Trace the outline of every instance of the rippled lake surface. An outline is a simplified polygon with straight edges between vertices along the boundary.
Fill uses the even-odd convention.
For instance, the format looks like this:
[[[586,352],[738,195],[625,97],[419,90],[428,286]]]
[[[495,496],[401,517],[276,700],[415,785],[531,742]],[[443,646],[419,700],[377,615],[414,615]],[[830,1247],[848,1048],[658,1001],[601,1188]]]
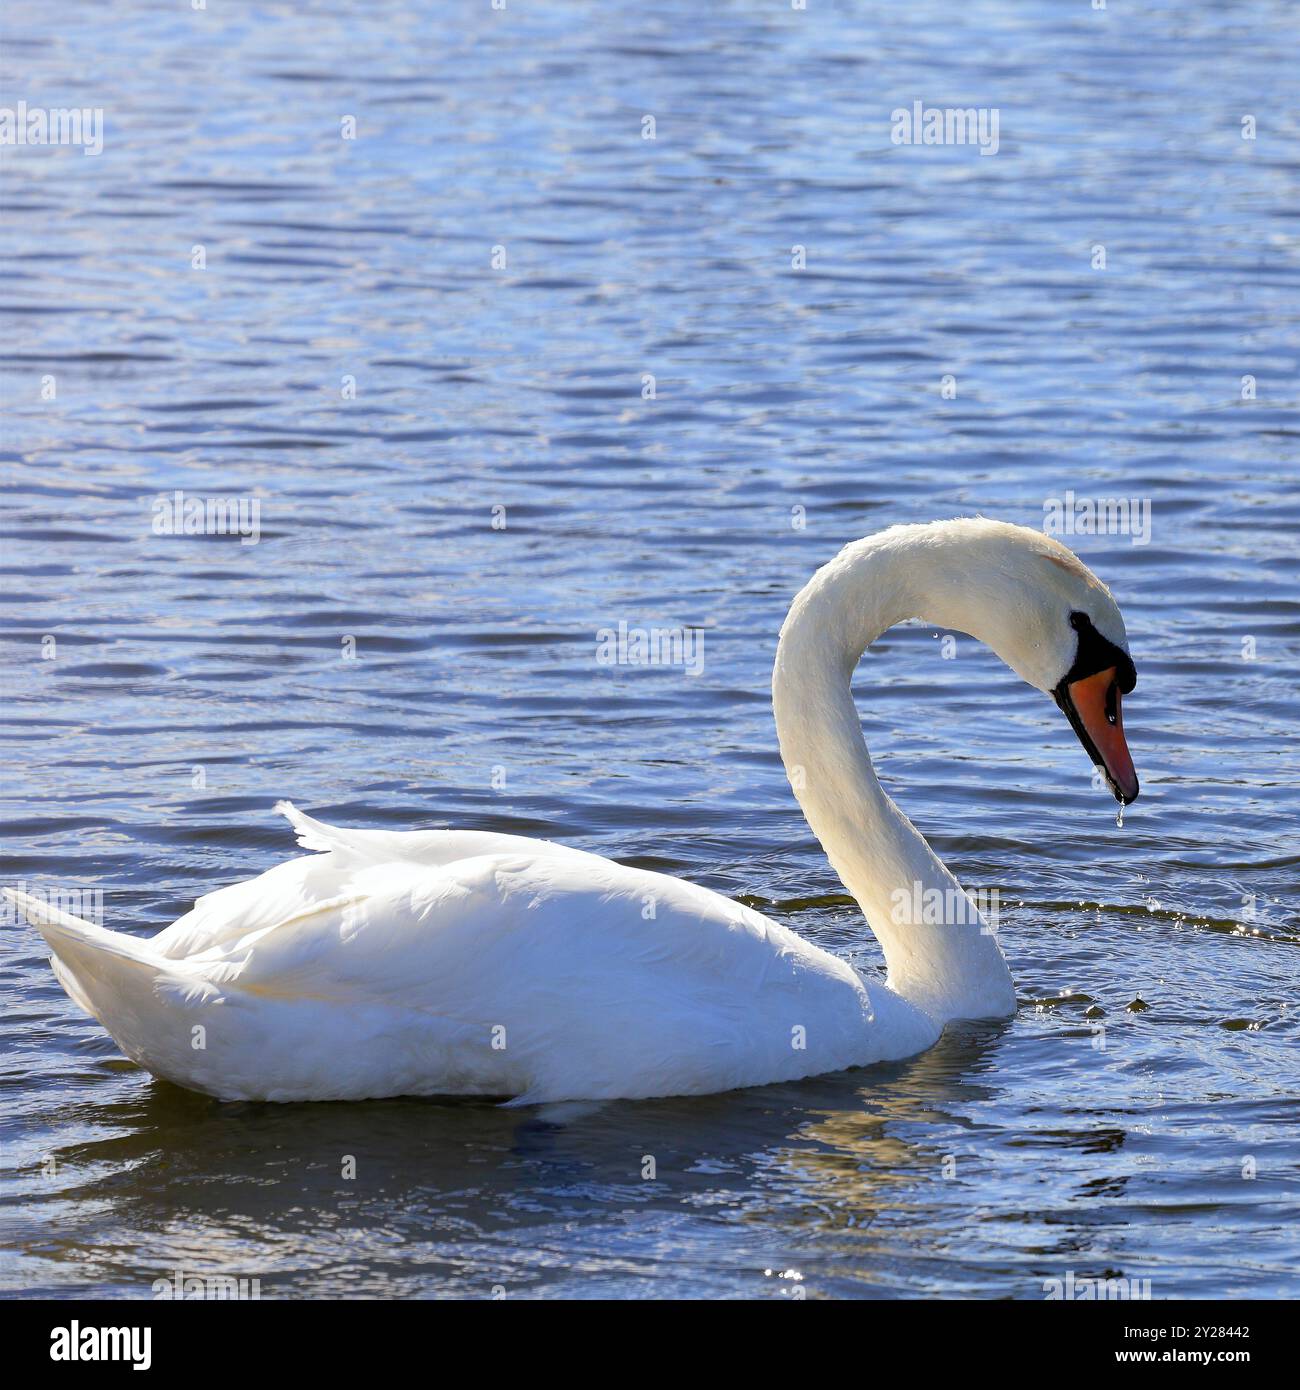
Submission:
[[[1294,13],[1289,5],[887,4],[483,4],[73,6],[7,5],[0,104],[103,107],[104,150],[3,148],[3,511],[0,521],[0,882],[101,894],[105,924],[147,937],[212,888],[255,875],[297,851],[276,798],[358,827],[481,827],[548,837],[689,878],[751,903],[871,972],[880,954],[802,821],[777,757],[768,686],[777,629],[792,593],[845,542],[890,524],[979,512],[1039,527],[1052,497],[1146,499],[1150,535],[1066,535],[1122,602],[1140,678],[1124,712],[1144,791],[1122,826],[1060,714],[973,642],[914,625],[891,632],[857,673],[863,727],[883,780],[966,885],[996,889],[1021,1008],[1006,1026],[965,1025],[910,1062],[711,1098],[511,1110],[480,1102],[225,1106],[149,1078],[56,985],[33,930],[2,923],[3,1292],[143,1298],[172,1271],[260,1279],[262,1296],[1041,1297],[1052,1278],[1149,1278],[1152,1297],[1294,1295],[1300,1239],[1296,688],[1300,643],[1296,388],[1300,255]],[[619,624],[702,626],[704,671],[597,664],[596,631]],[[890,112],[913,104],[998,108],[999,150],[892,144]],[[175,493],[258,500],[259,539],[154,534],[155,500]]]

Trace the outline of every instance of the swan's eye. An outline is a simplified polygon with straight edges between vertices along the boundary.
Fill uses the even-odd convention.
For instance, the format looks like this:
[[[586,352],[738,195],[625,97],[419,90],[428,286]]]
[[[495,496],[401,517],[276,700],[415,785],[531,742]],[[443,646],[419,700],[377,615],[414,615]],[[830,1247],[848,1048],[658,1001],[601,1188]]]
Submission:
[[[1064,678],[1064,683],[1070,683],[1110,667],[1115,667],[1118,692],[1129,693],[1136,685],[1136,672],[1131,658],[1128,653],[1101,635],[1086,613],[1075,610],[1069,615],[1069,624],[1078,634],[1074,664]]]

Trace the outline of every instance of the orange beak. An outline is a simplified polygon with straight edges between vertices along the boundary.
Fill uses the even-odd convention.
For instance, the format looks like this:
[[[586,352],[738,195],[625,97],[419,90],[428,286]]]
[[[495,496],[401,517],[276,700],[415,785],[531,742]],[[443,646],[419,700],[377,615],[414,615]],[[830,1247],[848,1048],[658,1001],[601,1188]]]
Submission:
[[[1104,771],[1109,785],[1117,800],[1124,804],[1133,802],[1139,794],[1139,783],[1124,734],[1120,704],[1121,696],[1115,667],[1109,667],[1092,675],[1065,685],[1056,697],[1094,763]]]

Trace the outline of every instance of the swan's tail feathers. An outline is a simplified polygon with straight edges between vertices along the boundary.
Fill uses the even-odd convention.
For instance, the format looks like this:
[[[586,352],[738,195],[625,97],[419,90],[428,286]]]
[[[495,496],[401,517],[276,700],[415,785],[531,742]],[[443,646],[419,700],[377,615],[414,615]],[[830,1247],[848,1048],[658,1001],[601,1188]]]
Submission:
[[[112,1012],[113,1000],[153,995],[160,973],[166,973],[166,963],[145,943],[127,935],[102,928],[18,890],[6,887],[3,894],[41,934],[53,954],[52,962],[56,976],[74,1002],[86,1012],[106,1023],[105,1012]]]
[[[152,954],[144,944],[124,934],[113,932],[64,911],[27,893],[6,887],[3,892],[29,922],[39,930],[53,950],[60,954],[65,949],[73,951],[88,948],[139,961]]]

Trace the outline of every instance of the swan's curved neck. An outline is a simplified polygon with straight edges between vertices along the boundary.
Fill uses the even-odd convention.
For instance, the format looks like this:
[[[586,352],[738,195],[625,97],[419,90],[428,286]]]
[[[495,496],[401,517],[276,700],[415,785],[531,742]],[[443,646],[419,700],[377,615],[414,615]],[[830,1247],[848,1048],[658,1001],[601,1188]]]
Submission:
[[[803,812],[842,882],[857,901],[885,952],[890,988],[941,1021],[1007,1014],[1014,1002],[1010,976],[994,936],[926,841],[881,788],[862,736],[850,686],[853,670],[867,646],[891,625],[913,616],[970,633],[974,605],[969,588],[938,580],[934,546],[887,537],[852,544],[814,576],[795,601],[781,633],[774,672],[773,700],[782,758]]]

